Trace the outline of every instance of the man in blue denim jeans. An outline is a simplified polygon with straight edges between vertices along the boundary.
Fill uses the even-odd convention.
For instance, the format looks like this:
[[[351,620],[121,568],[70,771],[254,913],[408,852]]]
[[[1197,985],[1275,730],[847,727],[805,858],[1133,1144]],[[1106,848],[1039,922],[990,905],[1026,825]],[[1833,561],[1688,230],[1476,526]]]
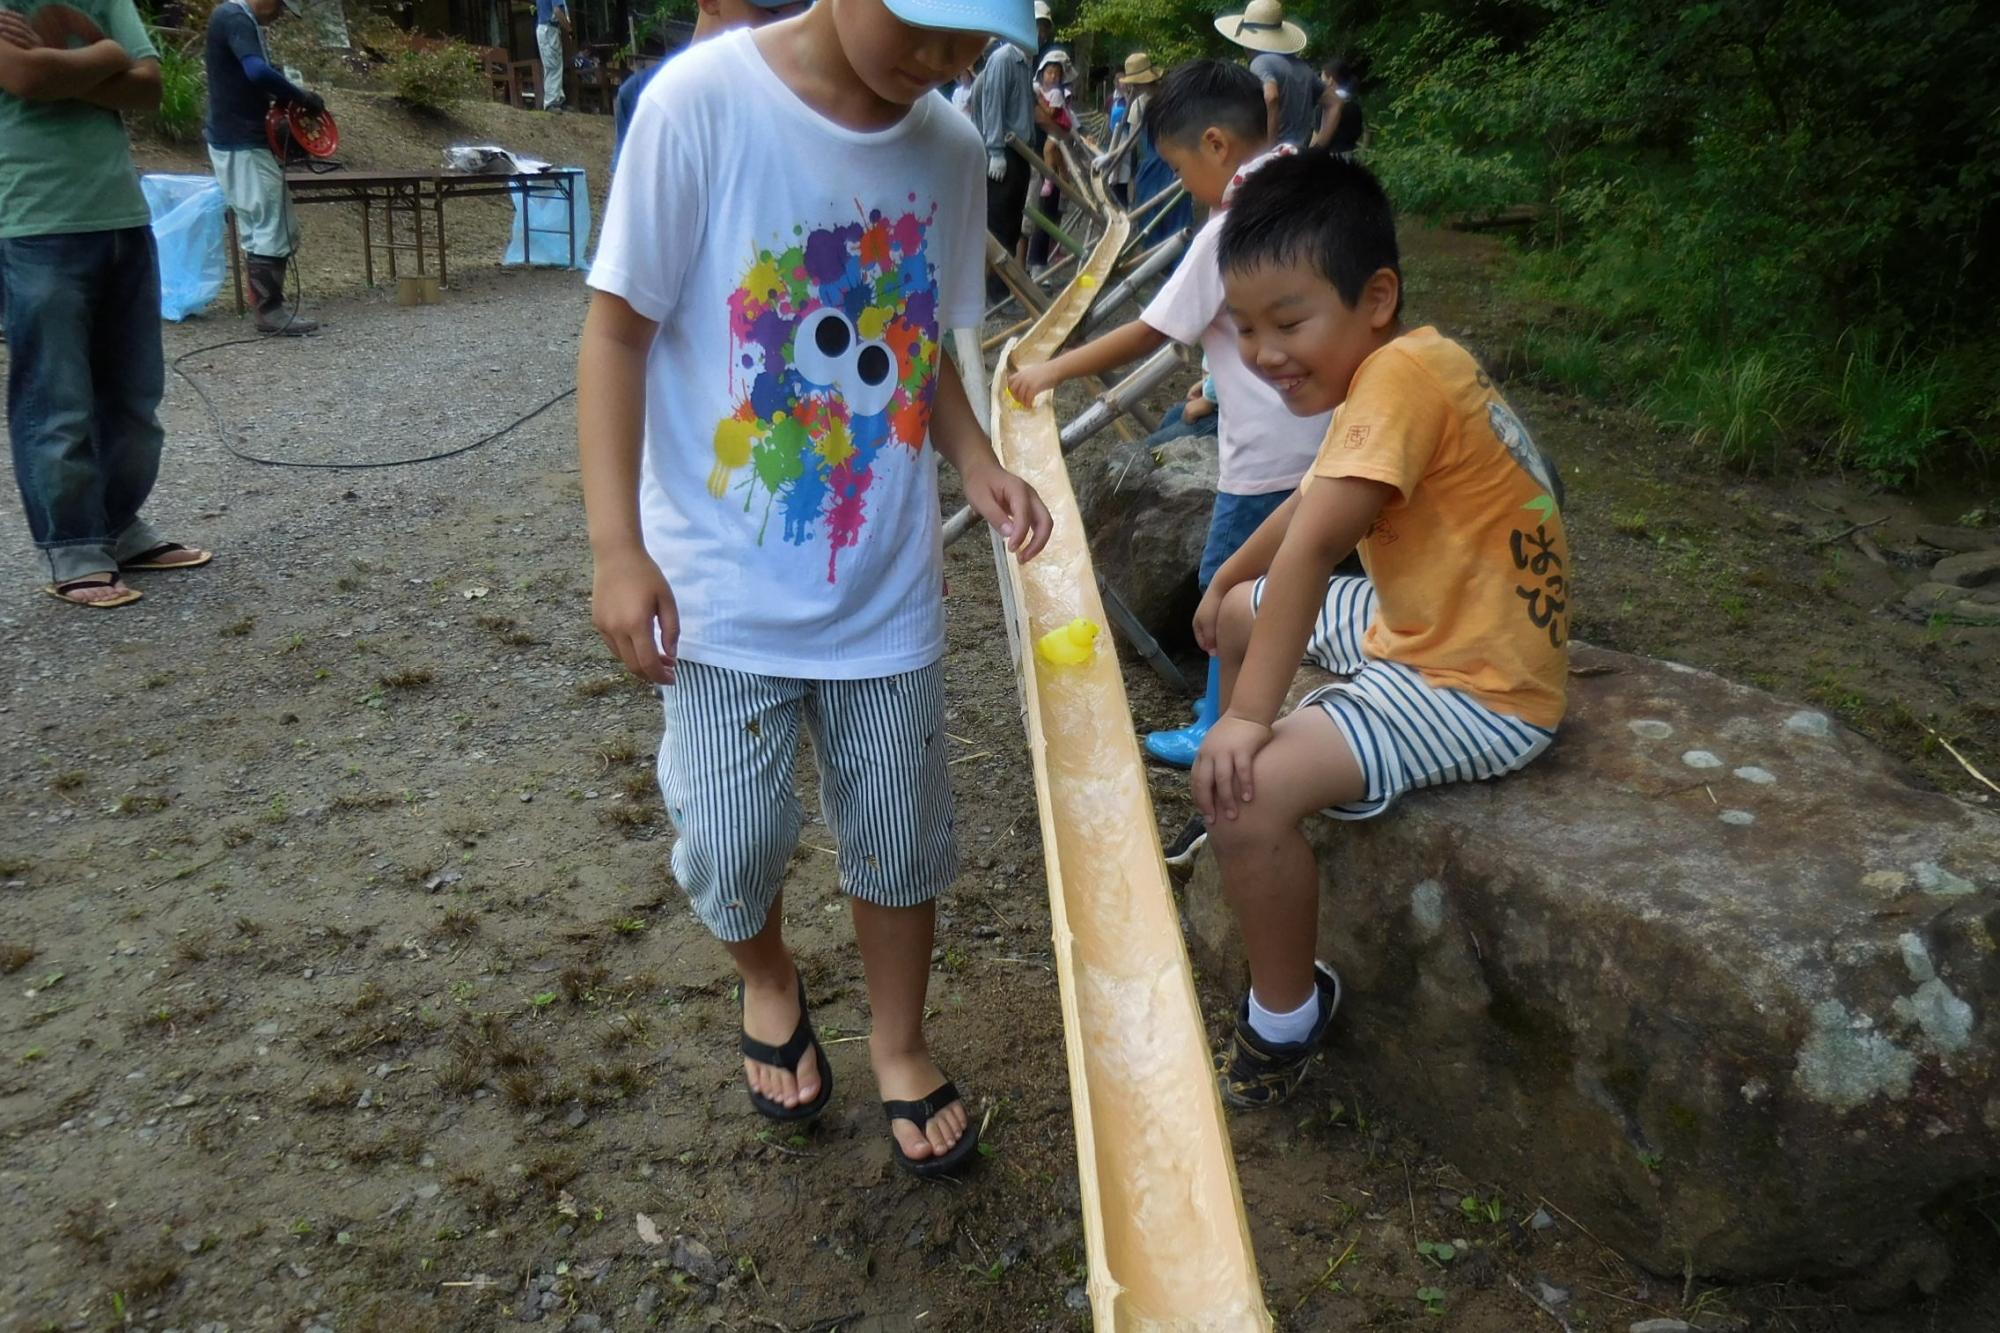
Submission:
[[[119,113],[156,109],[162,93],[158,56],[131,0],[80,0],[18,12],[29,0],[0,0],[0,278],[9,361],[8,412],[14,468],[33,540],[49,566],[48,594],[75,605],[108,609],[140,598],[119,576],[126,569],[187,569],[209,562],[212,554],[165,540],[139,516],[157,475],[163,436],[156,411],[164,389],[158,268],[149,217]]]

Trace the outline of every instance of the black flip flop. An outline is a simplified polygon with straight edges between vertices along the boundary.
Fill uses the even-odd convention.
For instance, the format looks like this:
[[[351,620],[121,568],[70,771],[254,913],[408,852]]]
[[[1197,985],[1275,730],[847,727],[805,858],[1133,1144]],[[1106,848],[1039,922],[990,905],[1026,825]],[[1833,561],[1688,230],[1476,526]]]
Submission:
[[[172,571],[199,568],[210,563],[214,557],[213,552],[201,550],[176,542],[163,542],[120,563],[120,570],[159,571]],[[160,558],[178,552],[187,552],[198,555],[199,559],[165,562]]]
[[[932,1179],[952,1174],[969,1160],[977,1151],[979,1136],[978,1124],[968,1119],[966,1131],[952,1148],[942,1156],[914,1160],[906,1155],[892,1133],[891,1144],[894,1155],[903,1168],[919,1178]],[[948,1080],[922,1101],[884,1101],[883,1106],[886,1117],[891,1124],[898,1120],[906,1120],[916,1125],[920,1132],[926,1130],[930,1120],[953,1103],[962,1099],[954,1084]]]
[[[801,1012],[800,1020],[792,1035],[782,1046],[773,1047],[752,1038],[744,1031],[740,1039],[740,1052],[750,1060],[796,1073],[804,1054],[810,1049],[814,1055],[821,1079],[821,1092],[813,1102],[790,1108],[745,1086],[753,1107],[762,1115],[775,1121],[794,1123],[812,1120],[820,1114],[829,1103],[833,1087],[832,1072],[812,1027],[802,976],[797,983]],[[739,1002],[743,993],[739,985]]]

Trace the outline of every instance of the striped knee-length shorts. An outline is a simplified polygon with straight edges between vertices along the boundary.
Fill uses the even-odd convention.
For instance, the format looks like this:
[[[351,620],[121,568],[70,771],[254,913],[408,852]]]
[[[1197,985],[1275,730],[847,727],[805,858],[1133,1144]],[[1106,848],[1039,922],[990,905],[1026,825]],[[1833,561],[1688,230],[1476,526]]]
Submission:
[[[901,908],[929,902],[956,877],[959,864],[945,748],[942,665],[870,680],[813,680],[759,675],[682,660],[675,684],[662,689],[666,724],[658,758],[658,779],[677,837],[671,856],[672,870],[702,922],[723,941],[744,941],[762,929],[782,884],[804,818],[795,780],[800,724],[811,736],[821,787],[822,812],[837,844],[839,877],[845,893],[874,904]]]
[[[1363,800],[1325,810],[1334,819],[1361,820],[1380,815],[1409,790],[1453,782],[1492,779],[1522,768],[1548,748],[1556,733],[1487,707],[1462,691],[1432,685],[1410,666],[1366,656],[1363,639],[1375,614],[1377,597],[1369,579],[1357,577],[1333,577],[1307,649],[1307,659],[1344,679],[1312,692],[1299,706],[1318,706],[1332,719],[1356,758],[1368,785]],[[1253,589],[1253,605],[1261,606],[1265,581],[1260,578]]]

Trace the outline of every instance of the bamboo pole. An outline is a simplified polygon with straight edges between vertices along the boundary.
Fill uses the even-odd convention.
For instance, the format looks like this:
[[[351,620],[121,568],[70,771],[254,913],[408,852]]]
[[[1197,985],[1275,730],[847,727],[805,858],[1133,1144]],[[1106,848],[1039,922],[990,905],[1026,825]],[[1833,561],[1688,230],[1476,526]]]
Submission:
[[[1057,350],[1089,306],[1090,289],[1074,282],[999,360],[988,406],[1002,462],[1034,483],[1056,520],[1051,543],[1026,567],[996,549],[1023,702],[1041,820],[1071,1094],[1093,1326],[1103,1332],[1270,1329],[1197,999],[1116,654],[1103,646],[1085,664],[1048,668],[1033,650],[1038,637],[1075,619],[1106,620],[1051,407],[1011,402],[1003,384],[1016,355],[1044,357]],[[1108,275],[1130,227],[1116,212],[1084,272],[1099,283]]]

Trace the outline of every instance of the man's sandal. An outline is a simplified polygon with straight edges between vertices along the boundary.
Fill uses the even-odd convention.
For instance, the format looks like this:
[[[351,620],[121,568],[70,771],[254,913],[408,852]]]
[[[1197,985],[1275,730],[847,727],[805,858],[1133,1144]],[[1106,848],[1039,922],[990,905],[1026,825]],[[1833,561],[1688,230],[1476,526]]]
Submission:
[[[1315,962],[1315,984],[1322,1011],[1310,1034],[1299,1043],[1268,1043],[1256,1034],[1249,1021],[1247,993],[1240,1006],[1231,1039],[1213,1058],[1223,1100],[1240,1109],[1275,1106],[1289,1098],[1301,1084],[1343,998],[1340,978],[1329,965]]]
[[[126,588],[120,593],[107,598],[85,598],[71,595],[80,590],[113,588],[119,586],[119,575],[114,572],[101,572],[61,581],[44,586],[42,592],[68,604],[93,609],[107,609],[124,606],[141,600],[143,594],[136,589]]]
[[[170,571],[196,568],[210,563],[214,557],[212,552],[186,546],[176,542],[164,542],[120,563],[120,568],[124,570],[155,571]],[[172,559],[167,558],[181,554],[186,558]]]
[[[891,1147],[899,1165],[919,1178],[932,1179],[952,1174],[969,1160],[977,1150],[979,1139],[978,1125],[969,1119],[965,1131],[951,1149],[939,1156],[914,1159],[905,1154],[899,1141],[891,1133]],[[920,1133],[926,1131],[931,1120],[942,1111],[962,1099],[954,1084],[948,1080],[921,1101],[885,1101],[882,1108],[891,1125],[899,1119],[915,1124]]]
[[[813,1053],[821,1082],[820,1094],[811,1102],[790,1108],[745,1085],[753,1107],[766,1118],[782,1122],[804,1122],[816,1118],[827,1106],[833,1089],[833,1074],[812,1027],[803,980],[801,976],[797,982],[801,1013],[798,1024],[791,1036],[782,1046],[774,1047],[750,1037],[746,1030],[741,1034],[740,1051],[747,1059],[795,1074],[807,1050]]]

